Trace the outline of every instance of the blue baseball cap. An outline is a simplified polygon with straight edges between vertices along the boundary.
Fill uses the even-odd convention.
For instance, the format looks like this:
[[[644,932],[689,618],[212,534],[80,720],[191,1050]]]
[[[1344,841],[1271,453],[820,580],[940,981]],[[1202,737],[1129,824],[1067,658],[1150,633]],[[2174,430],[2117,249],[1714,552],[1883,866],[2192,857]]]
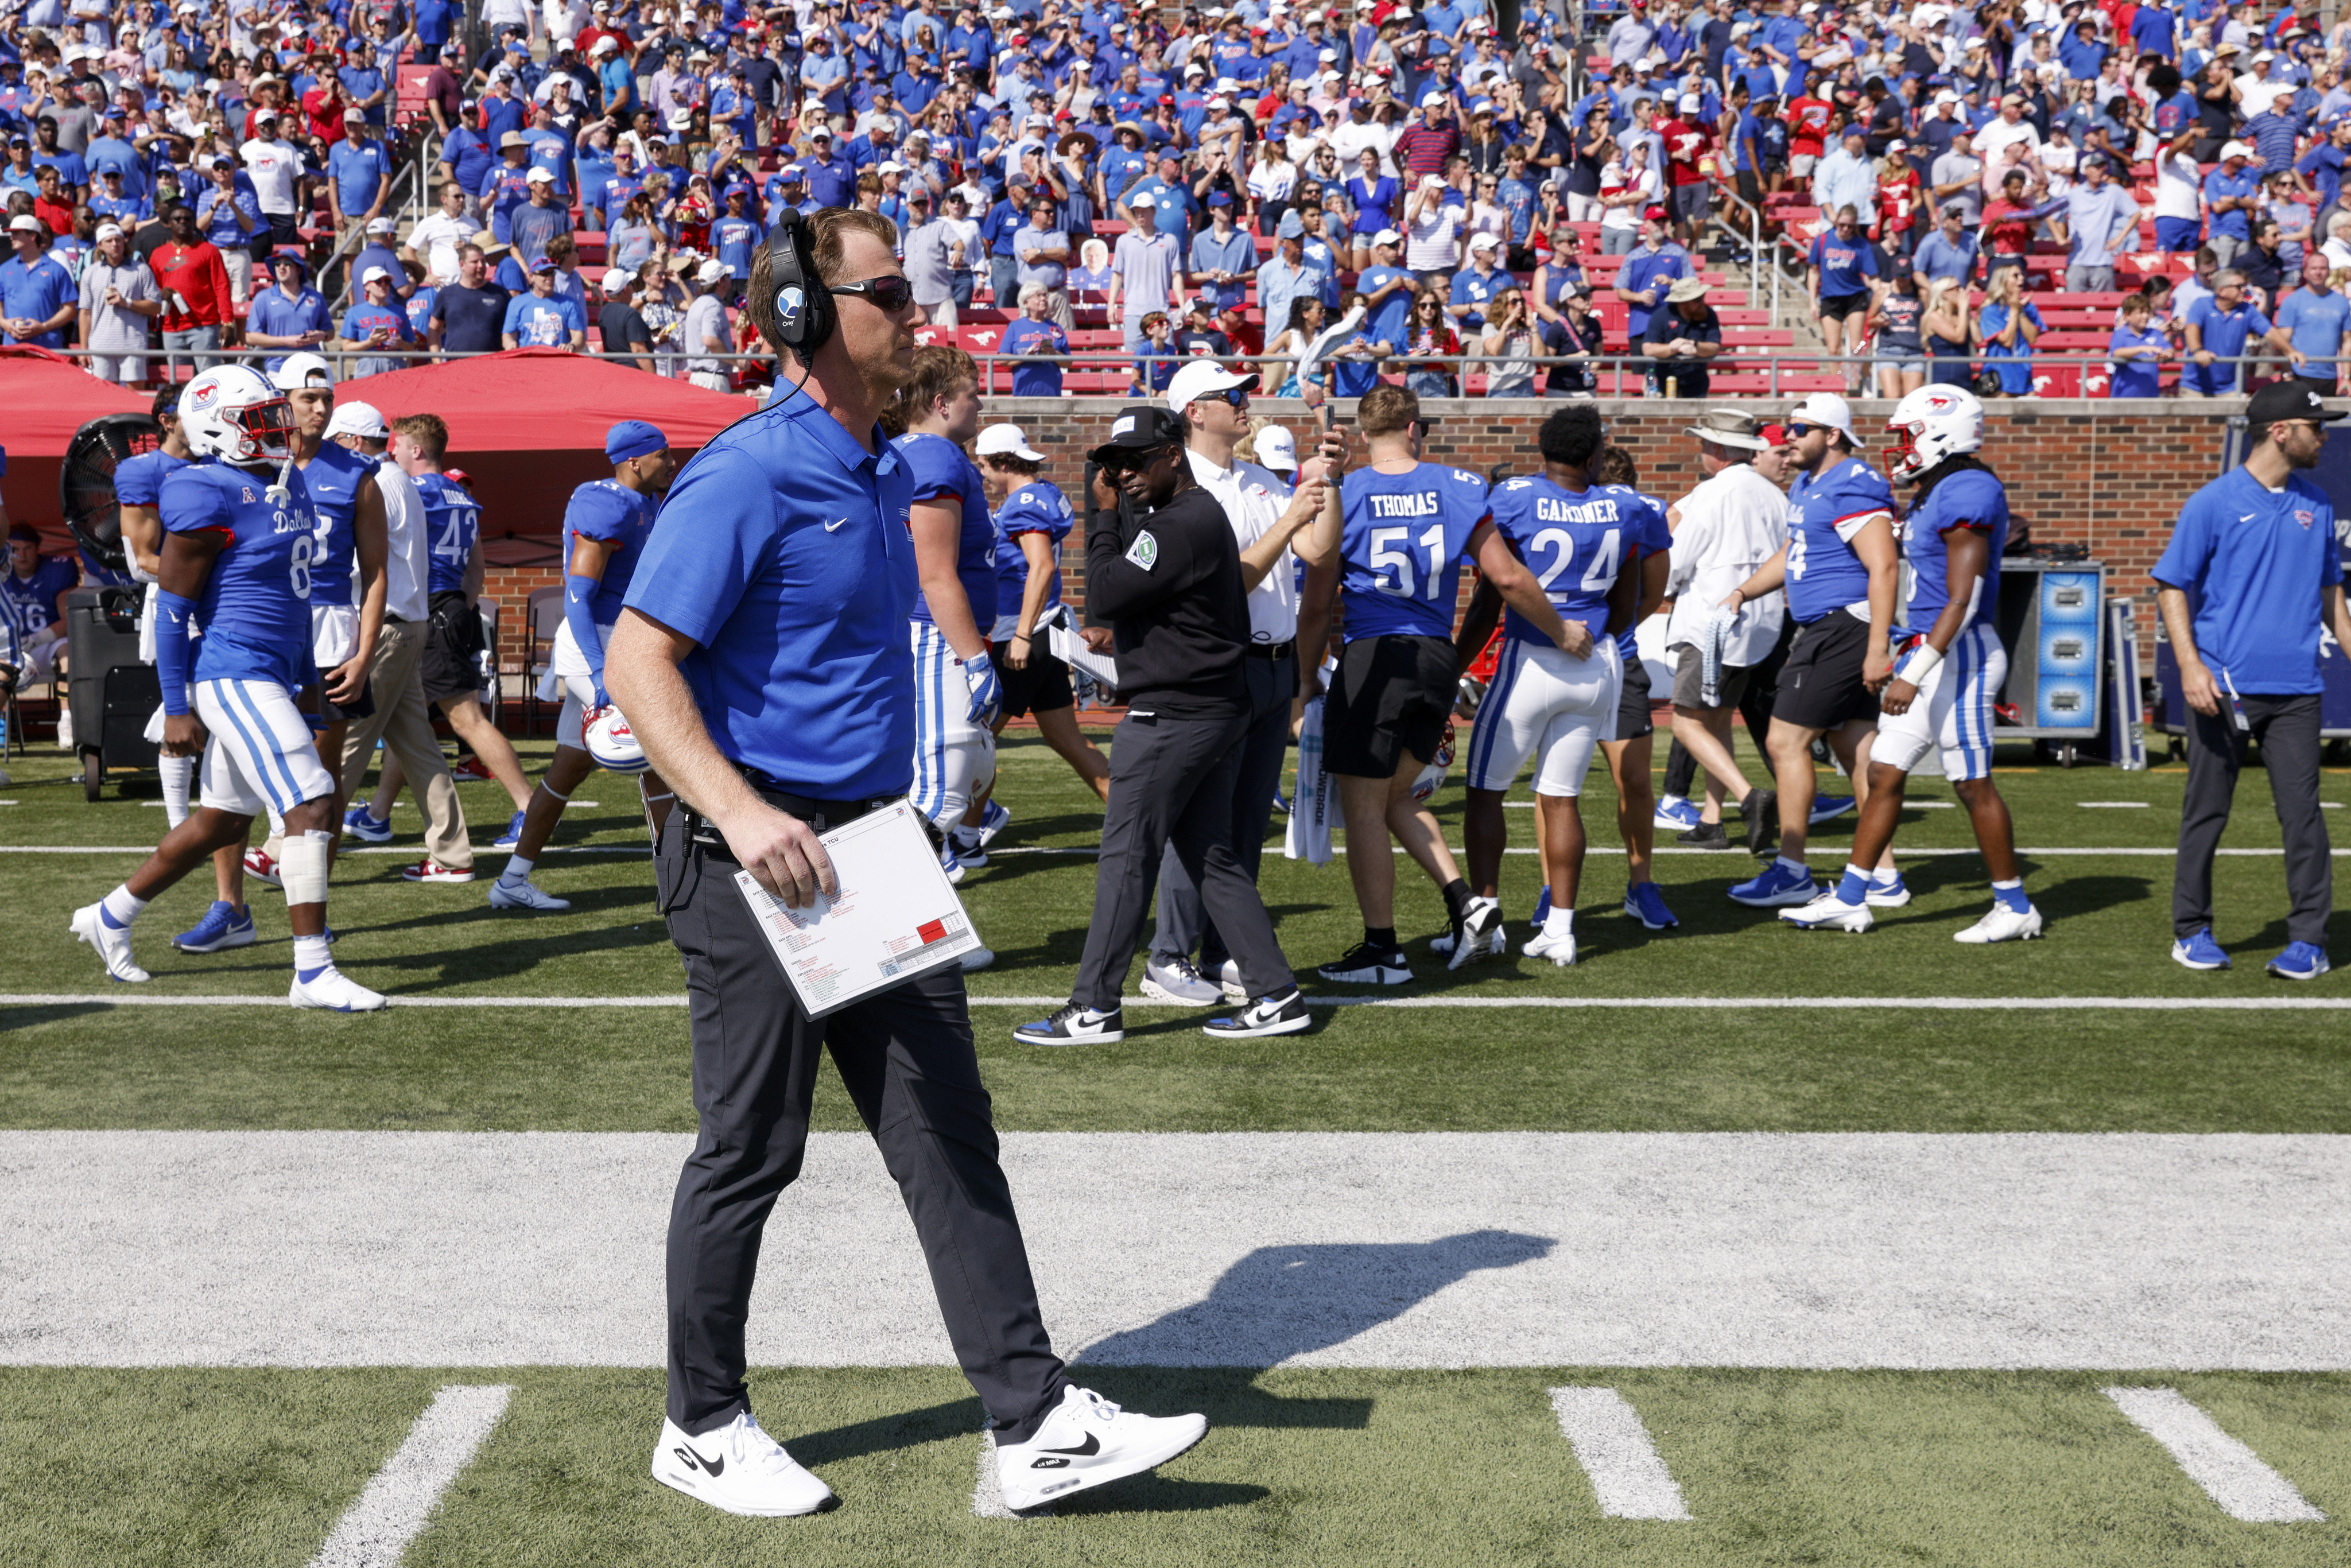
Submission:
[[[648,422],[632,419],[614,423],[608,432],[604,448],[607,460],[615,465],[664,450],[669,445],[666,436],[659,428]]]

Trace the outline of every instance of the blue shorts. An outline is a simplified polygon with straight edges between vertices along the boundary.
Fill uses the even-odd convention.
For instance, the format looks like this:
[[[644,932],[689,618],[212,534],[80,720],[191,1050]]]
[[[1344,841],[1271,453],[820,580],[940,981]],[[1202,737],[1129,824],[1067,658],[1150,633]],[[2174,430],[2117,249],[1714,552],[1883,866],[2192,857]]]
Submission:
[[[2201,218],[2157,217],[2156,222],[2157,246],[2163,252],[2193,252],[2201,243]]]

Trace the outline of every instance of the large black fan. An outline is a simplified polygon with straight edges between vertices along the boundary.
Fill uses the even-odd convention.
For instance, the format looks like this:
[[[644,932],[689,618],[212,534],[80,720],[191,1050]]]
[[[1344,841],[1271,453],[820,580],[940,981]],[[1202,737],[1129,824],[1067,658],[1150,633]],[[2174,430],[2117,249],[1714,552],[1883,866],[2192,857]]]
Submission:
[[[119,571],[127,566],[114,483],[115,469],[127,458],[159,449],[163,435],[157,421],[146,413],[120,413],[98,418],[82,425],[70,440],[60,472],[60,505],[65,522],[77,541],[101,565]]]

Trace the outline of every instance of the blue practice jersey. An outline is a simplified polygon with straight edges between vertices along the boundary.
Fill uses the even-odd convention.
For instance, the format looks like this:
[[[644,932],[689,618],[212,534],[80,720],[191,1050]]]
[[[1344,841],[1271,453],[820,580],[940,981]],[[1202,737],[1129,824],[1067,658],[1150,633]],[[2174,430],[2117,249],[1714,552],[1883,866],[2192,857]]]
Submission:
[[[983,477],[958,444],[940,435],[909,433],[893,442],[912,476],[914,503],[949,499],[959,505],[961,519],[955,570],[977,627],[985,636],[997,615],[996,532],[986,499]],[[915,622],[929,622],[934,619],[925,595],[917,594],[909,618]]]
[[[1844,607],[1866,603],[1869,574],[1848,541],[1864,519],[1876,513],[1894,513],[1890,486],[1881,474],[1855,456],[1831,465],[1822,476],[1798,475],[1788,494],[1789,540],[1786,559],[1786,590],[1790,612],[1798,623],[1807,623]]]
[[[591,605],[592,617],[599,627],[616,622],[657,510],[654,498],[606,478],[578,486],[566,510],[566,535],[594,538],[612,546]],[[572,549],[567,541],[565,554],[567,572]]]
[[[371,484],[379,463],[333,441],[327,441],[302,471],[316,522],[317,548],[312,560],[312,606],[349,606],[354,602],[353,585],[356,555],[355,516],[360,486]]]
[[[158,505],[162,483],[169,474],[189,465],[190,460],[158,450],[126,458],[114,471],[114,486],[119,504],[152,508]]]
[[[1492,517],[1563,620],[1583,622],[1595,640],[1605,635],[1609,611],[1608,597],[1616,582],[1635,524],[1625,500],[1631,494],[1613,486],[1571,491],[1545,476],[1506,478],[1491,494]],[[1551,640],[1512,608],[1504,616],[1504,636],[1548,646]]]
[[[1347,474],[1343,482],[1343,599],[1346,641],[1387,634],[1452,636],[1460,573],[1473,534],[1492,516],[1486,480],[1466,470],[1421,462],[1405,474],[1383,474],[1367,467]]]
[[[1915,633],[1925,634],[1949,602],[1947,538],[1954,529],[1971,529],[1985,535],[1991,551],[1986,570],[1977,580],[1961,632],[1978,623],[1997,626],[1999,565],[2009,535],[2010,515],[2003,485],[1992,473],[1966,467],[1935,483],[1925,500],[1914,507],[1903,523],[1904,553],[1911,569],[1910,592],[1902,615],[1903,624]]]
[[[303,473],[296,469],[286,476],[290,497],[281,506],[267,497],[277,468],[256,474],[208,460],[174,470],[162,483],[160,511],[167,533],[216,533],[225,539],[198,601],[197,619],[204,630],[191,672],[196,680],[266,679],[296,691],[312,680],[310,597],[318,535]]]
[[[1061,544],[1073,527],[1072,507],[1057,486],[1041,480],[1029,480],[1011,494],[994,515],[999,539],[997,549],[998,614],[1018,614],[1026,589],[1029,567],[1019,537],[1029,532],[1043,535],[1051,547],[1057,563]],[[1040,610],[1049,611],[1061,602],[1061,577],[1056,563]]]
[[[423,509],[429,556],[428,593],[462,591],[478,538],[480,508],[477,502],[462,486],[438,473],[418,476],[415,481]]]
[[[2158,582],[2184,591],[2189,600],[2194,636],[2203,662],[2241,694],[2307,695],[2321,693],[2322,591],[2343,579],[2332,502],[2311,478],[2297,472],[2273,493],[2241,466],[2201,488],[2183,507],[2170,540],[2152,573]]]

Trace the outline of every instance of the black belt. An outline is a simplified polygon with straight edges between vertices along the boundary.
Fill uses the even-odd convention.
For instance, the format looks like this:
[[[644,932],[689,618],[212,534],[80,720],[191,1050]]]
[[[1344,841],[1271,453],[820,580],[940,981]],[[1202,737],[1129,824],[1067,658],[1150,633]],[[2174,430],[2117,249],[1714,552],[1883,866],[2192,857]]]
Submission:
[[[1248,644],[1245,650],[1249,655],[1273,662],[1291,657],[1295,651],[1295,639],[1269,644],[1253,643]]]
[[[746,779],[768,804],[806,822],[820,834],[894,803],[900,797],[888,796],[858,800],[823,800],[784,790],[745,769]],[[723,835],[697,813],[689,812],[687,832],[693,841],[730,854]]]

